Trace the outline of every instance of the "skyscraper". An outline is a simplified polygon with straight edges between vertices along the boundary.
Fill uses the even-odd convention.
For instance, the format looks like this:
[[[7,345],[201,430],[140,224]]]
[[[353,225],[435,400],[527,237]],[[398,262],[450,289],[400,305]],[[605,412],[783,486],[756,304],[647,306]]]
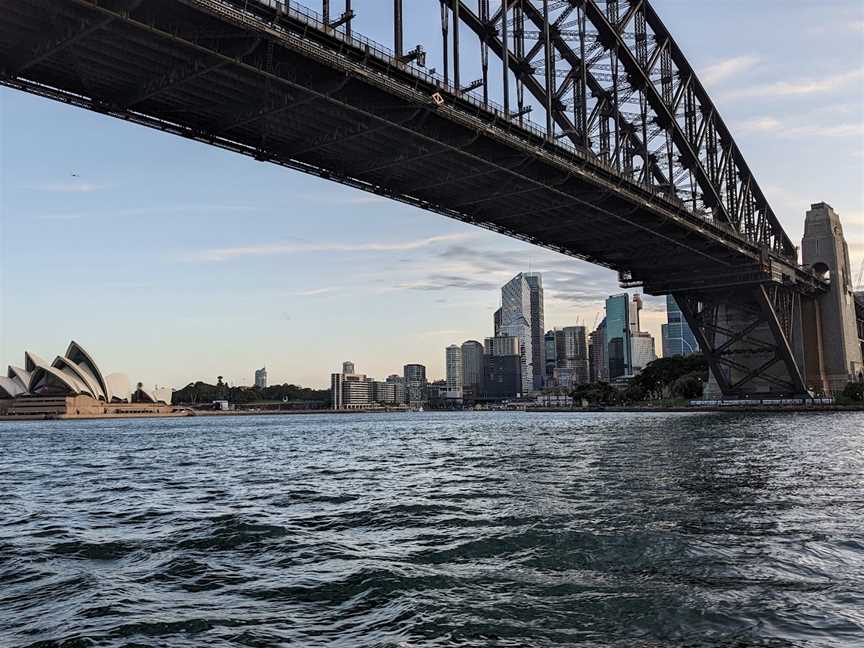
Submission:
[[[463,343],[461,347],[462,357],[462,368],[463,392],[466,396],[479,396],[481,392],[483,371],[483,359],[484,349],[481,343],[472,339]]]
[[[483,394],[488,398],[499,399],[512,398],[523,392],[524,384],[521,349],[522,345],[519,339],[514,336],[499,335],[492,338],[486,338],[484,346],[485,351],[484,360]]]
[[[406,364],[403,370],[406,398],[409,404],[414,407],[419,407],[423,405],[427,402],[427,386],[426,369],[424,365],[418,364]]]
[[[590,382],[608,382],[608,363],[606,355],[607,351],[606,338],[606,319],[604,318],[595,330],[589,335],[590,359]]]
[[[589,362],[585,326],[572,326],[563,328],[565,355],[563,366],[571,370],[572,386],[576,386],[589,383]],[[558,366],[562,367],[562,361],[559,357]]]
[[[640,314],[643,306],[642,295],[634,295],[631,302],[628,293],[618,295],[610,296],[606,302],[606,328],[605,332],[608,373],[608,381],[631,377],[642,371],[648,363],[656,359],[653,337],[640,329]]]
[[[557,359],[558,357],[556,345],[556,331],[551,330],[546,332],[544,339],[545,367],[545,376],[546,384],[550,384],[554,376],[554,371],[557,366]]]
[[[342,374],[355,374],[355,364],[350,361],[344,361],[343,363],[343,367]]]
[[[542,283],[542,274],[535,272],[522,273],[530,289],[530,315],[529,319],[531,331],[532,347],[532,372],[534,389],[541,389],[543,386],[545,370],[545,350],[544,337],[545,333],[544,310],[544,295]]]
[[[589,360],[585,326],[571,326],[560,329],[555,329],[546,333],[545,338],[546,377],[548,386],[555,384],[559,387],[568,388],[587,383],[589,379]]]
[[[540,273],[520,273],[502,287],[502,302],[500,320],[501,324],[495,335],[505,335],[517,337],[520,341],[520,352],[522,357],[523,391],[527,392],[542,385],[545,368],[544,355],[543,300],[542,279]]]
[[[630,319],[631,311],[628,293],[609,296],[606,301],[606,351],[608,371],[608,379],[611,381],[629,374],[631,367],[631,349],[630,340],[631,332]]]
[[[259,389],[265,389],[267,386],[267,374],[266,367],[264,367],[255,371],[254,382],[255,380],[255,387]]]
[[[699,347],[695,337],[685,319],[680,308],[672,295],[667,295],[666,303],[667,317],[667,324],[661,325],[662,337],[662,352],[664,357],[685,356],[699,351]]]
[[[447,347],[445,352],[446,380],[447,389],[449,397],[461,396],[461,391],[463,387],[463,365],[462,350],[460,346],[454,344]]]

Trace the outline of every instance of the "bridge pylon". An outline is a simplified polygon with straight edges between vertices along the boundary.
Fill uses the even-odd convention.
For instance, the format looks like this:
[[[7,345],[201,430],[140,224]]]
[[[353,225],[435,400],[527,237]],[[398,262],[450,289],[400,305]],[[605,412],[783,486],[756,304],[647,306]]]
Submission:
[[[802,259],[804,266],[811,268],[820,277],[830,283],[828,292],[804,300],[805,363],[807,384],[814,390],[835,395],[840,393],[848,382],[861,378],[864,373],[864,361],[858,332],[853,272],[839,216],[830,205],[822,202],[812,205],[806,215],[804,236],[802,242]]]

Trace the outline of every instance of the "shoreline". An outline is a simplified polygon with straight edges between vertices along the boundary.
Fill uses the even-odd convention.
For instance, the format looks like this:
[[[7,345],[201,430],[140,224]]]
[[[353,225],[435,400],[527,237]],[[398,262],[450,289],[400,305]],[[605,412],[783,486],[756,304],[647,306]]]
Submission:
[[[864,412],[864,405],[821,405],[817,406],[766,406],[718,407],[714,406],[702,407],[625,407],[551,408],[526,408],[491,410],[426,410],[426,413],[451,412],[470,412],[478,414],[506,412],[513,413],[580,413],[585,414],[608,413],[644,413],[648,414],[667,413],[799,413],[834,412]],[[379,409],[359,410],[332,410],[210,411],[206,410],[198,411],[186,410],[163,414],[108,414],[87,416],[39,415],[0,416],[0,423],[20,421],[71,421],[78,420],[180,418],[213,417],[290,416],[412,413],[405,410],[389,410]]]

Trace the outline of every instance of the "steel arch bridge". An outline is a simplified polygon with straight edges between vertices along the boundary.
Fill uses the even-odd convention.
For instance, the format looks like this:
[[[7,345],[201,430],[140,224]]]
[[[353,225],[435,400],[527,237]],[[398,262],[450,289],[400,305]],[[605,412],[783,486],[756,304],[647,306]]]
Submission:
[[[675,294],[708,359],[718,386],[729,396],[763,393],[804,394],[807,390],[801,320],[805,303],[827,290],[826,284],[798,263],[797,249],[784,231],[723,120],[677,44],[647,0],[422,0],[440,6],[443,59],[435,73],[422,45],[405,49],[402,24],[413,16],[394,0],[392,49],[361,36],[351,26],[357,17],[348,0],[322,0],[320,13],[288,0],[0,0],[0,82],[7,86],[206,143],[382,195],[615,269],[625,287],[641,286],[648,294]],[[464,78],[468,70],[479,70],[478,79]]]

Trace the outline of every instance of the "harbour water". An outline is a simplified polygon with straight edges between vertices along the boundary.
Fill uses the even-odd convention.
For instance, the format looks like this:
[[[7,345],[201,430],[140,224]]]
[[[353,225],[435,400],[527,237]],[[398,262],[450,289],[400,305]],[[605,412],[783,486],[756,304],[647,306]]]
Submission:
[[[216,418],[0,423],[0,647],[264,646],[411,647],[420,646],[687,646],[864,646],[864,413],[776,414],[619,414],[427,413],[419,414]]]

